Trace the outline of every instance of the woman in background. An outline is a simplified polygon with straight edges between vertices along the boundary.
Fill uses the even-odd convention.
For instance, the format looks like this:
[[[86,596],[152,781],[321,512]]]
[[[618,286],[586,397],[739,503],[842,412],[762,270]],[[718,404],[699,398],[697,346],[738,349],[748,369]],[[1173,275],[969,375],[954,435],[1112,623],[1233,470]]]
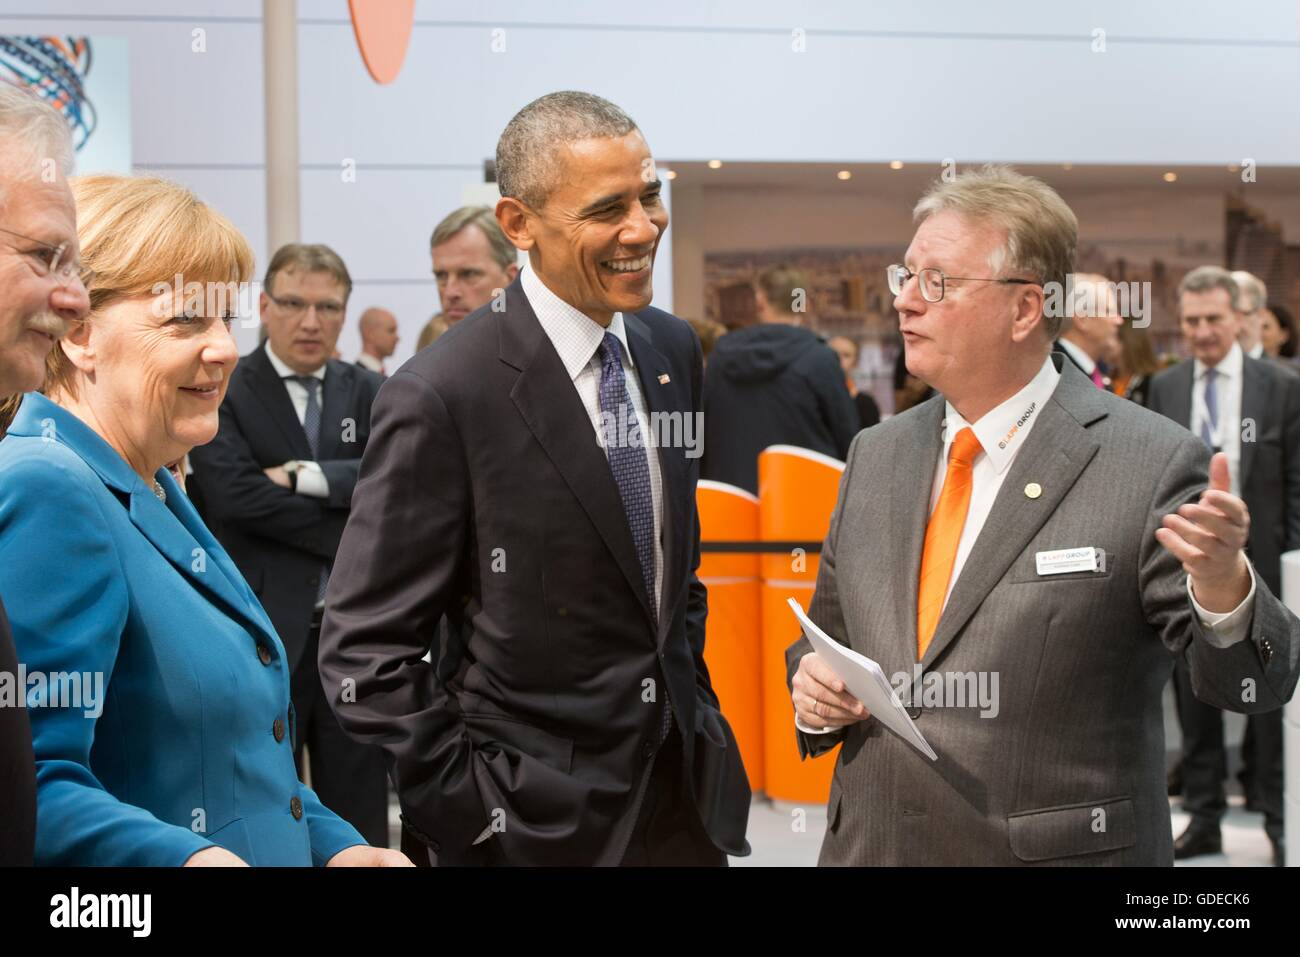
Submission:
[[[1297,352],[1295,322],[1288,309],[1281,305],[1273,305],[1262,310],[1260,333],[1261,341],[1266,355],[1294,362]]]
[[[1152,376],[1162,368],[1157,360],[1146,329],[1135,328],[1132,323],[1126,321],[1118,327],[1119,348],[1111,363],[1112,391],[1145,407],[1148,387]]]

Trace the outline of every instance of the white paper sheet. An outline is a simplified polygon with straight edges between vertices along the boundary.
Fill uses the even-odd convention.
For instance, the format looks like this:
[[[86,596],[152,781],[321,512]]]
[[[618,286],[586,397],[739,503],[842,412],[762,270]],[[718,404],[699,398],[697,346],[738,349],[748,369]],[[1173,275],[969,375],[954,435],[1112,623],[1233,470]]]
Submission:
[[[811,621],[795,599],[789,598],[788,602],[806,636],[819,656],[844,682],[848,691],[864,704],[871,714],[896,735],[932,760],[937,760],[937,755],[916,727],[879,665],[873,660],[838,643]]]

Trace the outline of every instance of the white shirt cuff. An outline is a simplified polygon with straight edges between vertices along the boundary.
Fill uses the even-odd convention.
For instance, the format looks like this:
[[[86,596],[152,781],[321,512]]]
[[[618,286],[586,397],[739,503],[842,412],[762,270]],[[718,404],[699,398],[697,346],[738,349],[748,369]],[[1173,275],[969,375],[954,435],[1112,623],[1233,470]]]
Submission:
[[[316,498],[328,498],[329,492],[328,481],[319,464],[311,461],[301,461],[299,470],[296,490],[298,494]]]
[[[1188,596],[1199,619],[1205,630],[1205,638],[1210,645],[1216,648],[1226,648],[1245,640],[1249,633],[1256,590],[1256,579],[1252,564],[1247,560],[1247,566],[1252,580],[1247,597],[1231,612],[1221,613],[1212,612],[1205,609],[1198,603],[1194,595],[1190,575],[1187,582]]]
[[[840,729],[828,727],[821,729],[814,729],[804,725],[796,716],[795,721],[796,728],[800,731],[807,734],[825,734],[838,730]]]

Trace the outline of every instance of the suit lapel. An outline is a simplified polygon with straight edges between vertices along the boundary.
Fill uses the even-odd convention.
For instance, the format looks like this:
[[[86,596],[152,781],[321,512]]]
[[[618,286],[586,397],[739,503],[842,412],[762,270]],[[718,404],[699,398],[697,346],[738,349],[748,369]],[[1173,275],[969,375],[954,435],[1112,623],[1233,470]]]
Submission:
[[[343,420],[346,416],[351,382],[351,371],[344,363],[331,360],[327,365],[326,372],[322,386],[322,415],[317,458],[322,461],[340,458],[339,449],[342,439]]]
[[[192,505],[164,469],[159,479],[170,502],[176,506],[174,512],[139,481],[131,490],[129,512],[132,522],[145,538],[198,590],[248,629],[258,631],[262,639],[273,645],[278,644],[274,628],[235,567],[198,517]]]
[[[270,419],[280,431],[293,452],[292,458],[303,460],[313,460],[313,456],[302,425],[299,421],[284,383],[267,357],[264,346],[256,350],[242,361],[249,363],[254,374],[250,379],[250,385],[266,409]]]
[[[675,596],[674,583],[682,580],[685,558],[682,545],[685,536],[686,504],[681,493],[686,478],[683,449],[669,447],[657,450],[662,480],[662,512],[663,542],[662,599],[658,613],[659,641],[664,641],[671,610],[667,603]],[[629,346],[648,413],[671,412],[687,415],[682,402],[674,402],[675,394],[659,377],[669,374],[670,364],[651,343],[650,332],[643,320],[633,314],[624,314]],[[664,432],[651,438],[662,439]]]
[[[1267,373],[1261,361],[1243,357],[1240,422],[1253,421],[1256,441],[1239,441],[1240,452],[1239,485],[1240,490],[1246,489],[1253,466],[1261,425],[1268,417],[1270,413],[1268,398],[1269,386],[1266,380]]]
[[[1065,364],[1056,390],[1010,468],[978,538],[952,590],[922,664],[928,668],[954,639],[1052,514],[1099,449],[1100,442],[1085,427],[1105,415],[1100,391],[1073,365]],[[1023,491],[1029,482],[1037,483],[1042,491],[1038,498],[1031,498]]]
[[[1186,429],[1191,430],[1194,378],[1194,361],[1188,358],[1171,372],[1171,402],[1168,412],[1168,416]]]
[[[520,372],[510,395],[519,413],[596,528],[640,602],[647,619],[651,619],[651,609],[635,547],[621,499],[604,451],[600,448],[584,406],[556,350],[546,336],[517,279],[507,289],[507,312],[494,318],[500,331],[500,360]]]
[[[917,609],[920,565],[925,533],[929,516],[932,481],[943,446],[942,425],[946,404],[942,396],[935,396],[915,411],[918,421],[909,437],[912,441],[902,441],[894,452],[892,489],[920,488],[917,495],[888,495],[891,539],[901,547],[902,565],[896,569],[899,593],[886,601],[893,608],[896,616],[894,630],[902,642],[902,661],[915,661],[918,644],[917,631]]]

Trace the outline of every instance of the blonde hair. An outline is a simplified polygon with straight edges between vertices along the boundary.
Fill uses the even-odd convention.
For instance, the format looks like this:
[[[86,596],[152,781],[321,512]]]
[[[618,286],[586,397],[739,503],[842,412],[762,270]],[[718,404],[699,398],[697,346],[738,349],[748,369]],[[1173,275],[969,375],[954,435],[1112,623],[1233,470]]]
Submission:
[[[172,287],[176,276],[181,276],[183,284],[247,282],[252,276],[254,257],[250,245],[234,225],[187,189],[162,178],[95,175],[70,180],[76,206],[78,235],[83,263],[95,274],[89,292],[91,310],[85,321],[93,322],[106,307],[123,300],[154,293],[159,283]],[[75,395],[74,367],[57,344],[47,359],[45,391]]]
[[[1066,288],[1067,276],[1073,272],[1077,245],[1078,225],[1076,216],[1055,190],[1039,179],[1019,173],[1007,166],[987,165],[981,169],[962,173],[950,181],[937,181],[914,207],[914,221],[918,223],[940,211],[952,211],[975,223],[988,223],[1005,230],[1006,237],[1002,248],[991,257],[990,266],[995,278],[1005,270],[1016,275],[1005,278],[1031,278],[1042,284],[1057,283],[1062,291]],[[1062,313],[1044,317],[1045,329],[1052,339],[1057,338],[1064,320]]]

